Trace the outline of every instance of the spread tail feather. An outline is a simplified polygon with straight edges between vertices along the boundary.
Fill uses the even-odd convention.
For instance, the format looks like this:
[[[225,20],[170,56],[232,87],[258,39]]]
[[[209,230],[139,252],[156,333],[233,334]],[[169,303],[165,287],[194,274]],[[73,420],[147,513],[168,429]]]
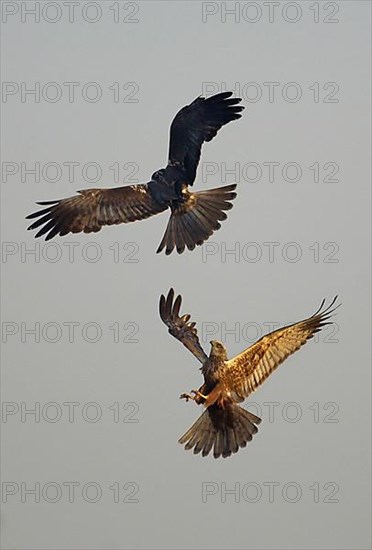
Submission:
[[[200,245],[211,236],[213,232],[221,227],[219,222],[225,220],[227,216],[225,211],[231,209],[233,205],[229,201],[233,200],[236,196],[235,190],[236,184],[195,193],[185,193],[183,202],[176,201],[174,206],[171,207],[172,212],[163,238],[158,248],[157,253],[161,252],[164,248],[167,256],[176,248],[179,254],[183,252],[186,246],[190,251],[194,249],[196,245]]]
[[[260,423],[261,419],[250,412],[233,403],[229,403],[224,409],[215,404],[208,407],[187,432],[179,439],[179,443],[184,444],[187,451],[193,448],[194,454],[202,453],[202,456],[207,456],[213,448],[213,454],[214,458],[222,457],[225,458],[238,451],[240,447],[245,447],[248,441],[252,440],[253,435],[257,433],[258,429],[255,425]]]

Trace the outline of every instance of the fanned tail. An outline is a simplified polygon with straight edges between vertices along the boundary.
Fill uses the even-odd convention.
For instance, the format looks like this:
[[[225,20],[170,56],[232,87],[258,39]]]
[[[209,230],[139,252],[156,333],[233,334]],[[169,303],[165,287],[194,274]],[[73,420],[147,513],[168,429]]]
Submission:
[[[193,448],[194,454],[202,453],[202,456],[207,456],[213,448],[213,454],[214,458],[222,457],[225,458],[238,451],[240,447],[245,447],[247,443],[252,440],[254,434],[258,432],[256,425],[260,423],[261,419],[250,412],[233,403],[230,403],[224,408],[217,405],[212,405],[206,409],[189,430],[179,439],[179,443],[184,444],[187,451]]]
[[[196,245],[200,245],[211,236],[214,231],[218,230],[221,226],[220,221],[226,220],[227,216],[225,211],[231,209],[233,205],[230,201],[236,197],[236,184],[195,193],[185,192],[183,201],[176,201],[171,208],[172,212],[163,238],[158,248],[157,253],[161,252],[165,248],[166,255],[169,255],[175,247],[180,255],[184,251],[186,246],[190,251],[194,249]]]

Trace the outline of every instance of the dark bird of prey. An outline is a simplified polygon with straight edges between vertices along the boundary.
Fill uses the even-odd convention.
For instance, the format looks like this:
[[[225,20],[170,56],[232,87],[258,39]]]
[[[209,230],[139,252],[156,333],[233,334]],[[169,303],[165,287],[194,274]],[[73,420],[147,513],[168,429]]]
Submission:
[[[78,191],[79,195],[63,199],[36,203],[47,207],[27,216],[27,220],[38,218],[27,228],[32,230],[39,228],[36,238],[45,235],[45,241],[56,236],[82,232],[86,233],[97,232],[104,226],[131,222],[144,219],[164,211],[170,208],[171,214],[165,233],[157,251],[165,250],[167,256],[176,248],[178,253],[182,253],[186,247],[191,250],[200,245],[221,227],[219,222],[227,218],[225,211],[232,208],[231,200],[236,197],[235,184],[199,192],[192,192],[189,188],[194,182],[201,153],[202,144],[212,140],[222,126],[241,117],[240,112],[245,108],[238,105],[242,98],[232,98],[232,92],[223,92],[208,98],[199,97],[179,111],[171,124],[170,133],[168,163],[167,167],[154,172],[149,183],[112,188],[98,188]]]
[[[199,343],[195,322],[190,322],[190,314],[179,315],[182,297],[176,296],[171,288],[166,298],[162,294],[159,304],[160,317],[167,326],[170,334],[179,340],[202,364],[201,370],[205,381],[198,390],[192,390],[190,394],[183,393],[180,397],[203,405],[206,409],[193,425],[179,440],[186,450],[193,449],[194,454],[201,453],[204,457],[213,450],[213,457],[227,457],[236,452],[247,444],[258,430],[257,426],[262,420],[236,404],[243,401],[264,382],[269,375],[288,357],[301,347],[326,325],[332,324],[329,319],[339,305],[333,307],[336,301],[337,295],[329,306],[324,308],[325,300],[323,300],[318,310],[308,319],[286,326],[266,335],[254,344],[235,357],[229,360],[225,346],[219,341],[211,341],[211,350],[208,357]]]

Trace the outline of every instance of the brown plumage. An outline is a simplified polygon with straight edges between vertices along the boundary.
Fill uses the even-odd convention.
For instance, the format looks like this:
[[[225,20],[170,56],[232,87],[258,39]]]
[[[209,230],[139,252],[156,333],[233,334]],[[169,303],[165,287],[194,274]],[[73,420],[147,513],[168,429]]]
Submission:
[[[220,228],[220,222],[226,219],[226,211],[232,208],[232,200],[236,197],[235,184],[200,192],[192,192],[188,189],[194,182],[203,143],[212,140],[222,126],[241,117],[242,106],[238,105],[240,98],[231,98],[232,92],[224,92],[208,98],[199,97],[179,111],[171,124],[168,163],[166,168],[156,171],[148,183],[107,189],[90,189],[78,191],[79,195],[69,198],[37,203],[45,208],[29,215],[26,219],[37,219],[27,228],[31,230],[38,229],[36,237],[45,236],[46,241],[58,235],[63,236],[69,233],[85,233],[98,232],[104,225],[115,225],[144,219],[170,209],[171,214],[165,234],[156,252],[164,250],[168,256],[175,248],[179,254],[187,248],[192,251],[196,245],[201,245],[212,233]]]
[[[174,299],[174,292],[171,288],[166,298],[162,295],[159,302],[160,317],[168,327],[170,333],[192,352],[202,365],[201,370],[204,377],[204,383],[198,390],[194,390],[189,394],[182,394],[180,398],[191,399],[198,404],[202,404],[206,409],[194,424],[179,440],[187,450],[192,449],[195,454],[200,453],[205,457],[213,450],[214,458],[230,456],[248,443],[258,430],[256,426],[262,420],[238,405],[260,386],[273,371],[288,357],[301,347],[325,326],[331,324],[330,317],[339,306],[335,306],[337,295],[328,307],[324,308],[325,300],[323,300],[319,309],[310,317],[302,321],[286,326],[266,335],[254,344],[232,359],[228,360],[226,348],[221,342],[211,340],[211,351],[208,357],[200,345],[194,321],[190,323],[190,314],[179,315],[182,299],[180,295]]]
[[[27,216],[27,219],[39,218],[28,229],[35,229],[42,226],[36,237],[46,234],[46,241],[58,234],[62,236],[70,233],[77,233],[82,232],[86,233],[97,232],[105,225],[112,225],[131,222],[147,218],[166,209],[166,205],[161,205],[152,199],[147,191],[145,183],[137,185],[106,189],[89,189],[78,191],[79,195],[61,200],[39,202],[38,204],[48,207]]]

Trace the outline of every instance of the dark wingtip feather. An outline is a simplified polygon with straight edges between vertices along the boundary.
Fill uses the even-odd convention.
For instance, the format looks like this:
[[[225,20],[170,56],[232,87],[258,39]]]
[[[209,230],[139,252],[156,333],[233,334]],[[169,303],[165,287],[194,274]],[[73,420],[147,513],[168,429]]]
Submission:
[[[317,316],[322,317],[323,320],[330,318],[330,316],[343,304],[341,303],[338,304],[334,307],[333,307],[338,299],[338,295],[336,295],[328,306],[323,309],[324,306],[326,301],[327,300],[323,299],[320,306],[316,312],[317,313],[314,313],[312,317],[316,317]]]
[[[232,96],[233,94],[233,92],[231,91],[224,91],[226,92],[221,92],[209,97],[208,99],[218,100],[221,99],[226,99]]]
[[[166,322],[166,299],[164,295],[162,294],[159,301],[159,313],[161,318],[164,323]]]
[[[182,298],[181,295],[178,295],[175,300],[173,305],[172,314],[173,317],[176,318],[179,316],[179,312],[181,307],[182,302]]]
[[[33,219],[37,217],[39,218],[41,216],[50,212],[51,210],[50,206],[49,208],[44,209],[36,211],[32,213],[27,216],[26,215],[26,219]]]
[[[61,199],[57,199],[57,200],[46,201],[42,201],[36,202],[36,204],[41,205],[53,205],[57,204],[61,202]]]
[[[174,290],[175,289],[171,288],[168,293],[166,301],[166,310],[168,314],[171,310],[174,297]]]

